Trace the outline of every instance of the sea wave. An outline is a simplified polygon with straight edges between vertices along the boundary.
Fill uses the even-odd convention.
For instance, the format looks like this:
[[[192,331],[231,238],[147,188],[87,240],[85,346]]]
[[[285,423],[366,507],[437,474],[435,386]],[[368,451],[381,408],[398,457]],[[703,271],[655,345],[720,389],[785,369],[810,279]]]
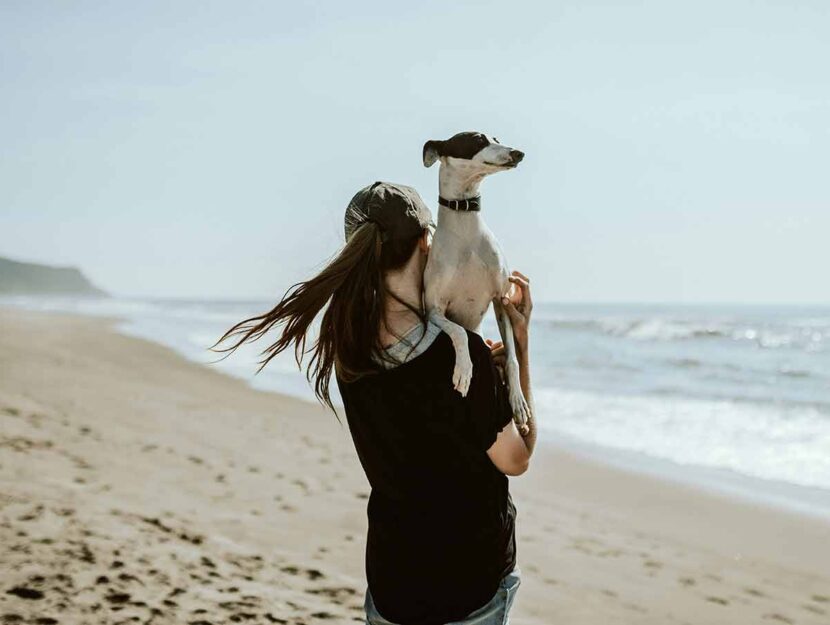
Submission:
[[[540,426],[552,433],[560,432],[581,440],[605,447],[633,451],[682,464],[728,469],[749,476],[830,490],[830,410],[814,405],[770,405],[762,403],[636,395],[628,396],[555,389],[540,389],[535,393]]]
[[[771,349],[785,347],[791,347],[821,352],[830,342],[830,318],[797,319],[779,324],[765,324],[726,320],[709,320],[655,317],[613,317],[581,318],[553,317],[542,321],[553,330],[568,331],[596,332],[604,335],[642,341],[655,341],[660,342],[716,339],[754,344],[761,348]]]
[[[150,317],[187,320],[196,323],[224,324],[228,327],[239,321],[270,309],[269,303],[262,301],[221,302],[180,300],[107,297],[39,296],[30,296],[0,296],[0,304],[42,311],[58,311],[84,315],[123,318],[143,318]]]

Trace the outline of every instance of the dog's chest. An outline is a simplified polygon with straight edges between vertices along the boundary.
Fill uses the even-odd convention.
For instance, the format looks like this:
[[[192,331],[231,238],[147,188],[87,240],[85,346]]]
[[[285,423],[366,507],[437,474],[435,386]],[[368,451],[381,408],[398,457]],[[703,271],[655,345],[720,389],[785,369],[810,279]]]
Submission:
[[[428,299],[445,302],[446,317],[470,329],[477,329],[493,298],[506,291],[508,273],[505,260],[498,243],[490,232],[485,229],[472,236],[449,232],[436,232],[425,277]]]

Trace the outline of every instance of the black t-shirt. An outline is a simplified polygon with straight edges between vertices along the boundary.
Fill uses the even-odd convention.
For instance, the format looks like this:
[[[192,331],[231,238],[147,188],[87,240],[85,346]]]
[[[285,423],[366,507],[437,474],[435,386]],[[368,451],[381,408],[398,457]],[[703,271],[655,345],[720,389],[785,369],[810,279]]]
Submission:
[[[508,489],[508,478],[496,468],[485,452],[512,417],[506,389],[495,369],[489,348],[477,333],[466,332],[474,370],[468,394],[464,398],[451,386],[455,354],[450,338],[442,331],[422,354],[396,367],[347,383],[337,379],[354,445],[372,488],[367,507],[368,525],[365,574],[377,610],[387,619],[401,625],[437,625],[462,618],[491,600],[502,577],[513,569],[516,561],[515,528],[516,511]]]

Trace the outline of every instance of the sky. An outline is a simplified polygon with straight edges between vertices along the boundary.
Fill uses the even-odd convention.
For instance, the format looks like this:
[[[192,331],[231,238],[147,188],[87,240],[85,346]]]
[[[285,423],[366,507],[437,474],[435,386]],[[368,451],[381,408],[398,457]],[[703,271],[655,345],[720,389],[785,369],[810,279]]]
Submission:
[[[193,298],[271,298],[320,269],[342,244],[344,207],[358,189],[379,179],[413,186],[437,213],[438,169],[422,167],[422,144],[465,130],[482,131],[527,154],[519,168],[490,177],[482,183],[483,217],[501,242],[510,267],[528,274],[537,301],[630,302],[830,303],[830,4],[824,1],[700,1],[380,2],[38,2],[1,0],[0,10],[0,257],[80,267],[95,284],[117,295]]]

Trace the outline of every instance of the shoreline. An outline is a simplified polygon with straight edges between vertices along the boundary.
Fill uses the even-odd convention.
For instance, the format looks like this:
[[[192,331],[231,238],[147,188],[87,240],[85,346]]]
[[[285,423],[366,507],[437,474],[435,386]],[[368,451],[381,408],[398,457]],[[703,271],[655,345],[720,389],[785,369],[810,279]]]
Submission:
[[[574,438],[542,424],[537,443],[572,456],[607,468],[653,478],[670,483],[689,486],[709,495],[730,499],[734,497],[747,504],[763,505],[779,511],[830,523],[830,490],[755,477],[724,468],[690,464],[681,464],[669,459],[629,450],[612,448]],[[242,382],[251,389],[301,401],[320,409],[319,404],[312,398],[293,391],[290,383],[276,389],[254,384],[255,379],[217,368],[193,358],[183,351],[135,330],[133,321],[125,317],[111,316],[94,317],[83,314],[58,311],[36,311],[0,305],[0,315],[4,311],[24,311],[38,314],[77,317],[81,319],[94,318],[107,325],[110,331],[141,341],[145,341],[170,349],[189,362]],[[342,410],[342,405],[336,402],[337,409]]]
[[[9,564],[6,586],[40,591],[40,602],[5,594],[6,613],[53,615],[68,623],[100,620],[93,606],[120,607],[118,619],[158,609],[156,624],[196,621],[204,611],[215,624],[242,612],[311,624],[359,619],[365,583],[363,567],[368,487],[346,426],[318,406],[301,399],[251,388],[246,382],[188,360],[169,347],[118,333],[113,320],[0,308],[0,415],[2,430],[0,486],[0,560]],[[575,623],[723,623],[772,621],[819,624],[830,616],[830,523],[583,458],[553,442],[540,440],[528,473],[509,481],[517,512],[517,548],[524,579],[511,619],[518,625],[535,625],[559,620]]]
[[[560,441],[540,440],[540,443],[548,444],[588,461],[617,470],[650,477],[667,482],[690,487],[713,496],[729,499],[734,498],[745,503],[765,506],[776,511],[830,523],[830,494],[828,490],[750,476],[728,469],[689,464],[682,464],[663,458],[623,449],[613,449],[574,439],[566,440],[564,435]]]
[[[654,477],[675,483],[693,486],[707,493],[725,497],[736,497],[748,503],[768,505],[779,510],[830,522],[830,490],[748,475],[730,469],[693,464],[682,464],[670,459],[636,451],[608,447],[574,438],[543,424],[539,433],[538,444],[549,445],[581,458],[611,468]],[[145,333],[136,331],[134,322],[128,318],[116,317],[98,317],[109,323],[111,328],[123,335],[170,347],[187,360],[211,369],[210,365],[193,357],[185,351],[157,340]],[[310,393],[306,395],[293,390],[295,385],[287,381],[272,389],[268,384],[257,385],[255,378],[246,377],[231,370],[217,369],[213,370],[243,381],[251,388],[297,399],[318,405]],[[541,416],[542,423],[547,417]]]
[[[740,430],[721,432],[717,427],[706,437],[695,436],[684,444],[698,449],[687,452],[669,443],[679,434],[664,431],[662,415],[678,410],[701,410],[700,418],[705,420],[714,406],[685,404],[705,400],[688,397],[670,397],[663,402],[647,395],[619,395],[620,388],[587,392],[567,387],[553,389],[537,388],[537,406],[540,422],[540,441],[551,442],[579,455],[616,468],[658,476],[676,482],[695,485],[707,491],[762,503],[818,518],[830,519],[830,487],[812,484],[806,477],[815,468],[799,458],[805,458],[796,448],[778,470],[774,467],[775,455],[783,452],[758,439],[756,448],[731,449],[732,441],[718,441],[718,432],[728,436],[740,434]],[[168,302],[125,298],[117,306],[81,305],[76,299],[48,305],[48,300],[0,301],[0,307],[60,314],[73,314],[111,320],[119,333],[170,347],[189,360],[245,381],[251,388],[267,390],[316,403],[303,373],[297,370],[291,354],[281,354],[260,374],[254,376],[258,351],[255,346],[245,346],[230,359],[212,363],[217,355],[206,352],[204,347],[220,335],[225,324],[243,314],[234,307],[206,311],[201,300],[187,301],[187,307],[168,311]],[[615,402],[644,401],[644,406],[627,405],[626,411],[646,410],[648,419],[634,419],[633,426],[643,428],[641,435],[649,436],[654,426],[657,445],[641,444],[627,436],[627,430],[618,431],[624,442],[608,437],[608,431],[614,432]],[[609,411],[609,431],[603,430],[603,418],[591,419],[595,430],[581,429],[573,420],[574,400],[587,417]],[[713,445],[744,456],[720,461],[709,453]],[[693,412],[684,415],[692,429],[698,420]],[[780,427],[786,426],[786,413],[776,417]],[[753,431],[752,421],[743,415],[745,429]],[[816,440],[827,427],[822,426],[808,440]],[[816,442],[810,446],[811,453],[823,455]],[[755,418],[764,419],[772,416],[761,411]],[[550,391],[561,398],[551,403]],[[800,418],[809,419],[814,415],[798,413]],[[339,402],[334,388],[334,402]],[[579,406],[587,401],[591,406]]]
[[[654,478],[674,484],[690,486],[708,494],[721,497],[736,497],[745,503],[765,505],[779,511],[830,522],[830,490],[805,486],[747,475],[730,469],[692,464],[681,464],[670,459],[630,450],[607,447],[572,437],[550,426],[542,425],[538,443],[604,467]],[[276,389],[254,384],[255,380],[228,370],[219,369],[193,358],[183,351],[135,330],[133,320],[117,316],[96,316],[58,311],[38,311],[34,314],[63,315],[97,319],[106,324],[110,330],[121,335],[169,348],[189,362],[243,382],[250,388],[283,397],[288,397],[320,407],[313,397],[292,391],[293,385],[287,383]],[[26,309],[0,305],[0,311],[26,311]],[[342,405],[336,401],[337,408],[342,410]]]

